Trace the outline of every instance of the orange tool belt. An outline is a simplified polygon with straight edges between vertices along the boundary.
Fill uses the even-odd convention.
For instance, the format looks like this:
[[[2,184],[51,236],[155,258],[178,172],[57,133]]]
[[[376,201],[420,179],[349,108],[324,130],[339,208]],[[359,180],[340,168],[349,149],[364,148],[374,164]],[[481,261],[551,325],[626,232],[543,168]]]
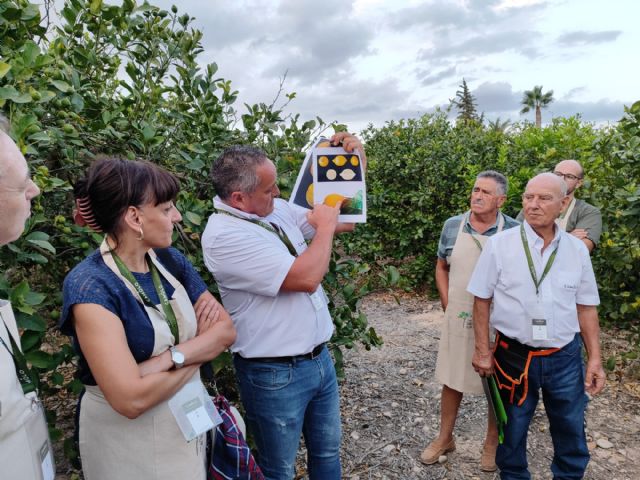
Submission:
[[[495,370],[494,377],[502,398],[503,402],[513,404],[515,401],[518,406],[523,405],[528,393],[528,372],[532,357],[551,355],[561,349],[557,348],[537,348],[528,346],[497,332],[494,350],[494,362]]]

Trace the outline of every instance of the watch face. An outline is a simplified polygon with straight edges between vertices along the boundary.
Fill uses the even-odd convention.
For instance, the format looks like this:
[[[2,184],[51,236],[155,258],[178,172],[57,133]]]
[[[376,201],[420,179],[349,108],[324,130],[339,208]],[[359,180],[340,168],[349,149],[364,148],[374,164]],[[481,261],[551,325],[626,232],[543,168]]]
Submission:
[[[171,353],[172,361],[178,366],[182,366],[184,363],[185,359],[184,354],[179,351],[176,349],[172,349]]]

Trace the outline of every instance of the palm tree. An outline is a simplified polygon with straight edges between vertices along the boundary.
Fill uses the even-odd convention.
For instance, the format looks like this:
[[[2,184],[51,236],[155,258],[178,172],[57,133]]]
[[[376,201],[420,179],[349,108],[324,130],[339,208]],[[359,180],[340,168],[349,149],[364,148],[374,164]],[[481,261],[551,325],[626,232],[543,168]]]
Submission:
[[[502,121],[499,116],[493,121],[488,121],[487,126],[487,128],[491,131],[504,133],[510,125],[511,121],[509,119]]]
[[[528,112],[533,108],[535,108],[536,120],[536,127],[541,128],[541,108],[547,107],[553,100],[553,89],[545,93],[542,92],[542,86],[536,86],[531,90],[525,90],[521,103],[523,107],[520,113],[524,114]]]

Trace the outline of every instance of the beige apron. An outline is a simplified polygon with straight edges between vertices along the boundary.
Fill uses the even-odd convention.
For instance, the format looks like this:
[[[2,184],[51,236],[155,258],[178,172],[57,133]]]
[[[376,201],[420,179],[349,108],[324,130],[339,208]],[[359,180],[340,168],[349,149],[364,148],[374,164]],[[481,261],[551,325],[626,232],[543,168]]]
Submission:
[[[52,479],[54,475],[53,452],[50,441],[43,408],[34,392],[25,395],[18,380],[13,359],[4,346],[0,345],[0,478],[5,479],[35,480]],[[20,337],[10,303],[3,301],[0,310],[4,322],[0,322],[0,335],[8,348],[12,349],[9,334],[20,346]]]
[[[574,197],[568,206],[564,213],[561,214],[556,220],[556,222],[561,229],[565,231],[566,231],[568,221],[571,214],[575,206],[576,202],[576,198]]]
[[[474,297],[466,289],[481,251],[474,238],[482,245],[487,241],[487,236],[465,233],[464,228],[469,216],[468,212],[462,219],[451,256],[448,260],[450,269],[449,274],[448,304],[445,313],[441,334],[435,372],[436,379],[441,383],[459,392],[479,394],[483,392],[480,378],[471,365],[475,344],[472,315]],[[503,229],[504,217],[499,213],[498,232]]]
[[[183,479],[204,480],[206,475],[205,466],[205,434],[187,444],[166,401],[147,411],[135,419],[128,419],[111,408],[98,386],[88,386],[81,402],[79,440],[83,471],[86,480],[170,480]],[[170,301],[174,310],[178,324],[180,339],[184,341],[194,337],[196,333],[197,323],[194,309],[184,287],[158,262],[154,252],[150,251],[150,255],[159,272],[176,289]],[[155,331],[155,341],[152,356],[161,354],[174,344],[174,338],[165,319],[156,309],[144,306]],[[121,275],[104,241],[101,248],[105,263],[123,282],[140,303],[144,305],[133,285]],[[193,377],[199,380],[199,371]]]

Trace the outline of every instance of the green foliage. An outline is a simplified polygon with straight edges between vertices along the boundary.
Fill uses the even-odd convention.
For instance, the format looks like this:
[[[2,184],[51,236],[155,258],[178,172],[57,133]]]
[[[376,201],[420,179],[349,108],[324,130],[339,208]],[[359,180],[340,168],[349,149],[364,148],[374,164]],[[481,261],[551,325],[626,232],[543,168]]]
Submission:
[[[0,0],[0,107],[12,123],[10,133],[32,166],[33,178],[43,193],[33,201],[33,215],[22,238],[0,250],[0,295],[12,300],[23,335],[22,341],[29,363],[42,379],[42,392],[45,397],[63,389],[78,393],[81,386],[76,379],[66,384],[60,368],[73,362],[73,351],[67,343],[58,344],[51,332],[60,316],[62,281],[67,272],[100,244],[101,236],[73,224],[71,216],[71,187],[98,153],[145,159],[161,165],[179,177],[183,186],[176,203],[183,216],[182,226],[174,236],[174,244],[186,254],[212,289],[215,284],[203,263],[199,240],[212,209],[213,189],[207,175],[213,160],[229,145],[241,143],[261,146],[278,166],[280,187],[285,194],[290,191],[304,155],[303,148],[326,126],[320,118],[301,123],[298,116],[286,117],[281,110],[296,94],[285,94],[286,103],[276,106],[282,90],[271,104],[246,105],[247,112],[241,116],[242,130],[238,128],[237,113],[233,106],[238,94],[230,81],[218,76],[215,62],[201,68],[197,60],[202,51],[202,33],[190,26],[194,19],[172,7],[169,12],[148,4],[127,0],[113,6],[99,0],[67,0],[60,12],[60,24],[44,27],[39,6],[26,0]],[[328,283],[332,309],[339,325],[332,343],[339,359],[339,348],[361,342],[368,348],[381,343],[358,308],[358,301],[368,289],[351,290],[355,276],[363,270],[356,260],[344,260],[336,253]],[[222,356],[213,366],[223,377],[228,376],[229,356]],[[65,441],[65,451],[73,457],[72,441]]]
[[[634,325],[637,330],[640,307],[640,132],[640,102],[636,102],[630,107],[625,109],[625,114],[618,126],[610,135],[599,136],[594,143],[594,163],[598,170],[598,177],[591,185],[603,214],[604,232],[594,260],[594,267],[597,273],[602,303],[602,309],[606,311],[609,319],[624,326]]]

